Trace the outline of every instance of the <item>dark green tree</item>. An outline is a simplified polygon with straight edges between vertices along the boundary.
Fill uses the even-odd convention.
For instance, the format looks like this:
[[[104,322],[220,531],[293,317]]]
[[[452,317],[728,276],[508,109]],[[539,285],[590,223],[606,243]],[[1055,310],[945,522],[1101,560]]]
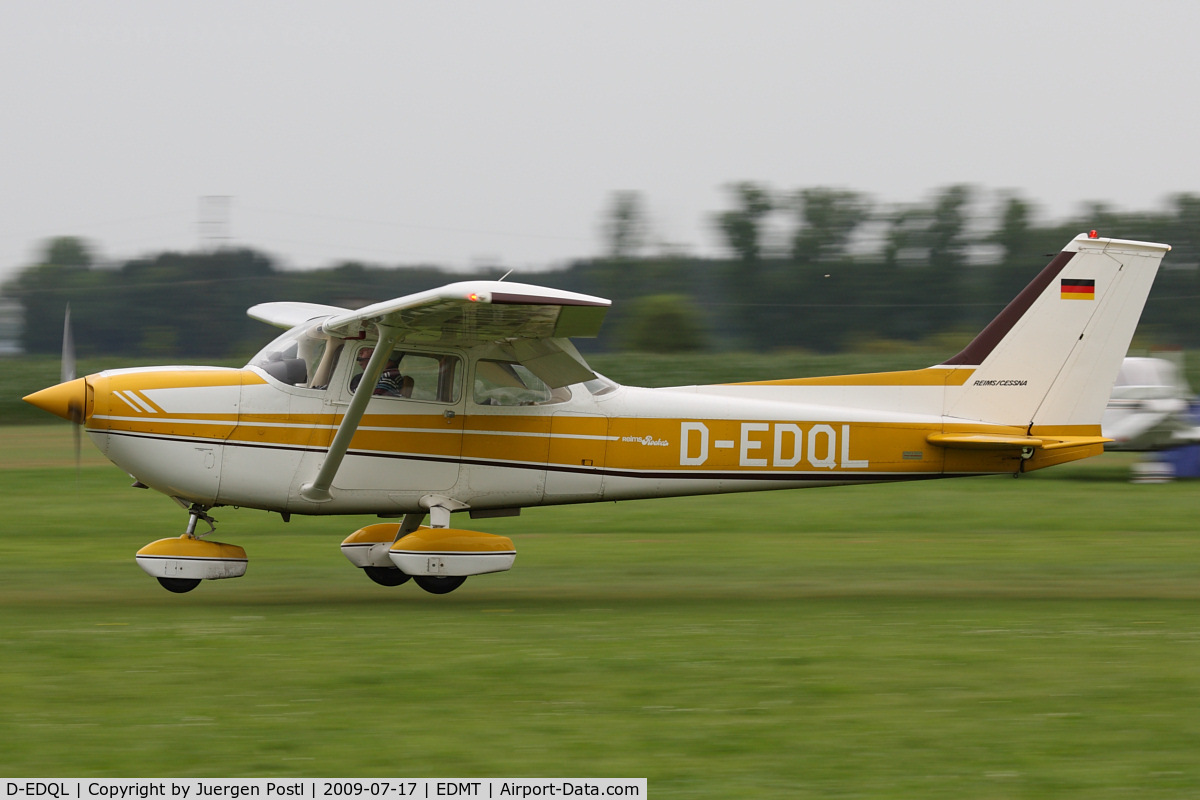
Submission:
[[[702,318],[698,310],[685,294],[659,294],[639,298],[632,303],[631,313],[626,316],[619,338],[624,349],[641,352],[671,353],[700,350],[706,346],[706,335],[700,322]]]
[[[57,237],[47,242],[41,264],[89,269],[93,263],[93,256],[86,242],[76,237]]]
[[[792,203],[799,216],[799,225],[792,239],[792,258],[799,263],[836,261],[847,256],[847,247],[856,229],[871,217],[871,204],[863,195],[852,191],[820,187],[797,191]]]
[[[82,327],[80,321],[88,318],[88,305],[95,297],[95,291],[103,281],[103,276],[92,274],[93,255],[84,240],[74,237],[58,237],[45,242],[37,264],[26,269],[13,281],[6,286],[6,293],[19,301],[23,305],[24,317],[21,345],[26,353],[61,353],[63,316],[68,302],[74,302],[74,327],[78,330]],[[76,335],[81,351],[87,352],[90,337]]]
[[[613,260],[627,260],[635,257],[645,248],[648,232],[648,225],[640,193],[633,191],[619,191],[612,194],[611,204],[603,222],[602,231],[608,257]]]
[[[757,263],[762,258],[764,220],[776,207],[769,188],[750,182],[741,182],[727,187],[734,200],[735,208],[718,214],[716,218],[716,225],[723,237],[726,245],[740,260],[746,263]]]
[[[1015,296],[1037,273],[1046,264],[1045,247],[1040,245],[1032,222],[1033,206],[1016,195],[1011,193],[1004,200],[998,228],[989,238],[990,243],[997,245],[1000,250],[999,261],[991,267],[988,282],[987,313],[998,312],[1004,303]]]
[[[727,247],[738,257],[731,265],[726,277],[727,295],[729,299],[727,323],[734,332],[734,340],[743,346],[759,348],[771,346],[771,320],[755,312],[755,305],[764,295],[765,284],[763,278],[763,246],[765,219],[776,208],[771,192],[766,187],[750,182],[741,182],[727,187],[736,206],[715,216],[715,223]]]

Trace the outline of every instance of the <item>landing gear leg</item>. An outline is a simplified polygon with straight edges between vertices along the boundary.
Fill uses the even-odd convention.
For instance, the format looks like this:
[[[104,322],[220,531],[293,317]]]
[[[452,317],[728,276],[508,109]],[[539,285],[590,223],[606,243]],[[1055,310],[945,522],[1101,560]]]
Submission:
[[[189,510],[189,519],[185,533],[186,538],[197,538],[195,532],[196,527],[199,520],[203,520],[209,527],[209,531],[201,536],[206,536],[215,532],[215,520],[207,514],[208,508],[199,504],[193,504]]]

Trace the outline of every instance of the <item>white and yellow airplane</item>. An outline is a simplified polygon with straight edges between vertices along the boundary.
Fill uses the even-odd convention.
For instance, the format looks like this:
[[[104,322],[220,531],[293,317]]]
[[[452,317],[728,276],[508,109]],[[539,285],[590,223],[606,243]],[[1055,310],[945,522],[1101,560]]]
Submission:
[[[450,527],[452,513],[468,511],[472,519],[512,515],[533,506],[1025,472],[1102,453],[1101,416],[1167,245],[1079,235],[959,354],[931,368],[873,374],[653,389],[621,386],[591,371],[568,337],[597,335],[609,300],[523,284],[487,281],[462,282],[354,310],[290,301],[251,307],[249,316],[288,329],[241,369],[172,367],[104,371],[29,394],[25,401],[83,425],[96,447],[137,481],[174,499],[190,513],[185,534],[151,543],[137,553],[137,563],[172,592],[190,591],[204,579],[239,577],[247,570],[244,549],[198,537],[196,527],[217,506],[241,506],[291,514],[371,514],[396,521],[362,527],[341,544],[346,557],[380,585],[414,582],[434,594],[452,591],[471,575],[508,570],[516,557],[510,538]]]
[[[1192,420],[1194,396],[1183,374],[1179,360],[1159,357],[1127,357],[1121,366],[1101,422],[1103,435],[1111,440],[1105,449],[1141,452],[1156,452],[1200,443],[1200,427]]]

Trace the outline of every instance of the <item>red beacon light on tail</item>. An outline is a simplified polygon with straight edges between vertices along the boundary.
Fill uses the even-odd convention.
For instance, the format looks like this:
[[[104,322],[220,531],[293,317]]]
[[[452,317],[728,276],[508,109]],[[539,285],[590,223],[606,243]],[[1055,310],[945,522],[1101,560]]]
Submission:
[[[1089,238],[1094,239],[1095,239],[1099,238],[1097,230],[1092,229],[1089,233]]]

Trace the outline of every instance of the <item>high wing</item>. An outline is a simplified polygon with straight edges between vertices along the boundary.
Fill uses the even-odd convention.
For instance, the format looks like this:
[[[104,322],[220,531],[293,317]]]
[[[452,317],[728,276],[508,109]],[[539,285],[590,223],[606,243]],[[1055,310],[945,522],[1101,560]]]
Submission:
[[[596,378],[567,337],[596,337],[610,304],[608,299],[525,284],[494,281],[464,281],[352,310],[306,303],[266,303],[251,308],[248,313],[254,318],[279,326],[292,326],[314,321],[324,333],[341,338],[378,335],[378,343],[362,377],[363,384],[374,385],[383,369],[387,354],[400,343],[427,343],[464,347],[492,342],[553,388]],[[316,477],[302,488],[302,494],[313,502],[329,501],[332,482],[371,397],[370,392],[356,393],[345,412]]]
[[[341,307],[310,303],[285,301],[283,302],[271,302],[256,305],[247,310],[247,315],[254,319],[282,328],[289,329],[311,320],[337,314],[353,313]]]
[[[509,339],[542,339],[597,336],[610,303],[607,299],[571,292],[524,284],[495,281],[467,281],[375,304],[353,311],[338,312],[324,321],[322,328],[325,332],[342,337],[352,337],[379,325],[398,329],[400,342],[430,342],[462,346]]]
[[[596,378],[568,339],[572,337],[596,337],[612,302],[604,298],[526,284],[495,281],[465,281],[351,310],[335,306],[301,302],[268,302],[251,307],[247,312],[250,317],[285,329],[318,321],[323,332],[341,338],[355,338],[386,330],[395,336],[395,343],[434,343],[447,346],[469,346],[496,341],[506,356],[528,368],[552,389]]]

